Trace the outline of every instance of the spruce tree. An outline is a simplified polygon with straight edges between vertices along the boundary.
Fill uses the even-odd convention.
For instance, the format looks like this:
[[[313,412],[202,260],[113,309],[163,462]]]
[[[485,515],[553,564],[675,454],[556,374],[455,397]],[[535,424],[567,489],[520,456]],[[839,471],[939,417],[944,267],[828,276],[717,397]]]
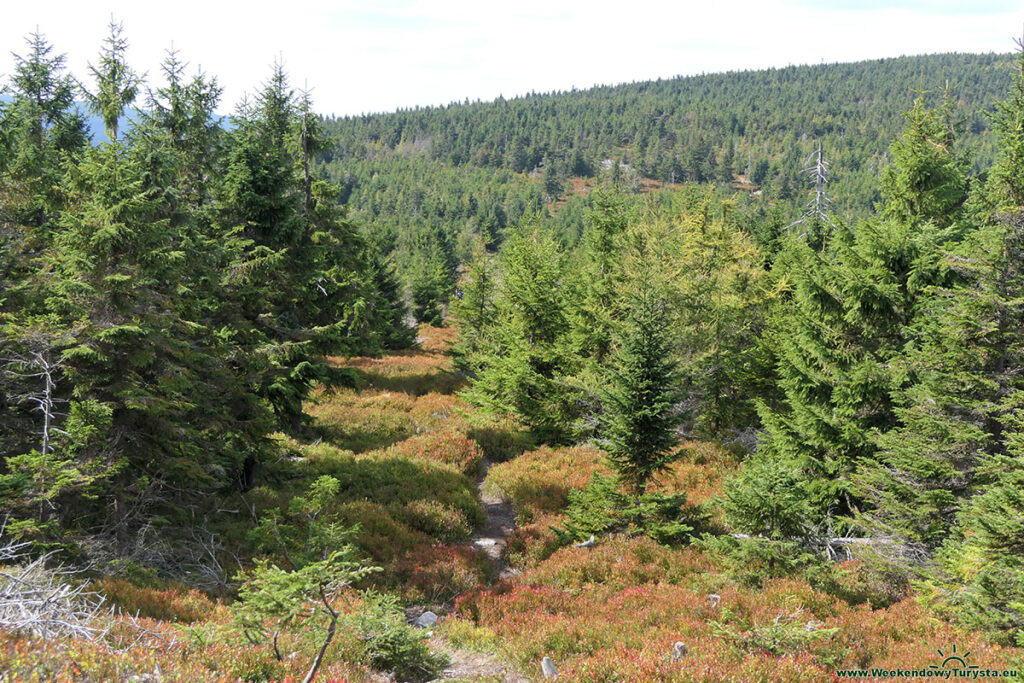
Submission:
[[[489,334],[490,343],[480,361],[480,370],[472,382],[468,395],[471,400],[496,412],[514,415],[540,434],[555,440],[564,440],[570,432],[578,411],[577,401],[578,391],[569,380],[579,369],[579,359],[573,354],[566,335],[566,317],[570,304],[566,293],[571,291],[570,278],[565,271],[563,254],[550,234],[535,227],[519,227],[507,240],[499,254],[499,285],[496,292],[494,323]]]
[[[884,199],[882,213],[884,217],[898,221],[925,222],[930,220],[942,228],[954,223],[967,196],[966,165],[954,149],[956,131],[952,123],[952,104],[947,93],[945,101],[938,109],[932,110],[925,106],[923,93],[917,97],[911,110],[905,113],[907,123],[899,137],[890,147],[891,162],[881,176],[881,191]]]
[[[946,428],[960,458],[944,463],[953,476],[926,482],[951,498],[942,520],[948,535],[929,567],[925,584],[961,621],[991,633],[1000,641],[1024,645],[1024,495],[1024,390],[1019,371],[1024,363],[1024,338],[1020,323],[1024,312],[1024,218],[1024,171],[1019,163],[1024,135],[1024,45],[1020,49],[1017,72],[1008,99],[998,104],[993,126],[999,137],[999,156],[982,195],[975,203],[981,225],[965,253],[956,255],[955,266],[968,272],[963,285],[945,294],[940,316],[951,320],[956,329],[946,329],[947,345],[959,351],[950,363],[938,362],[935,373],[948,381],[927,395],[943,425],[962,426],[959,432]]]
[[[220,116],[216,112],[223,90],[216,80],[200,72],[189,78],[185,74],[187,66],[176,50],[169,50],[160,67],[165,83],[155,90],[150,90],[147,96],[146,107],[138,112],[141,122],[151,124],[151,131],[161,131],[177,155],[177,202],[198,211],[205,209],[211,203],[223,145],[224,132]]]
[[[873,459],[862,463],[857,485],[870,505],[862,519],[873,532],[916,548],[918,554],[930,551],[947,537],[962,501],[971,491],[975,472],[984,453],[1000,449],[999,403],[1016,387],[1015,370],[1024,359],[1024,344],[1017,325],[1019,300],[1024,294],[1024,274],[1020,265],[1024,256],[1024,236],[1019,227],[993,225],[982,228],[947,256],[957,278],[953,286],[932,287],[922,300],[915,322],[907,331],[911,338],[903,355],[892,364],[903,381],[894,394],[894,412],[900,424],[875,439],[880,449]]]
[[[1016,41],[1018,48],[1016,71],[1008,97],[996,104],[996,110],[992,116],[992,127],[999,140],[997,158],[988,178],[987,197],[996,210],[1019,210],[1024,204],[1024,174],[1021,170],[1024,166],[1024,39]]]
[[[567,534],[575,538],[610,533],[646,534],[660,542],[677,543],[685,541],[693,527],[683,517],[684,494],[667,495],[648,492],[648,485],[679,456],[677,427],[681,421],[679,378],[670,343],[665,301],[649,282],[641,280],[636,290],[624,299],[629,309],[603,373],[606,387],[601,394],[603,409],[599,417],[598,440],[615,475],[610,478],[595,474],[583,491],[573,491],[569,497]]]
[[[670,342],[667,336],[665,302],[645,285],[630,299],[630,311],[618,344],[609,359],[607,375],[607,388],[602,398],[604,409],[601,419],[602,444],[615,471],[636,497],[644,495],[651,479],[666,468],[677,455],[672,451],[678,439],[675,428],[682,420],[676,406],[679,396],[677,363],[671,358]]]
[[[580,276],[577,280],[578,293],[574,296],[578,302],[569,312],[572,338],[579,354],[589,359],[596,373],[611,349],[613,332],[618,314],[616,303],[618,282],[622,279],[622,237],[631,219],[624,197],[613,189],[599,188],[593,192],[592,207],[585,216],[582,254],[578,255]]]
[[[410,348],[414,344],[416,336],[416,328],[408,323],[409,311],[403,296],[403,290],[393,262],[389,257],[383,256],[371,245],[367,245],[366,250],[367,263],[372,281],[373,301],[368,314],[372,322],[372,327],[380,348],[386,350],[401,350]]]
[[[132,105],[138,95],[141,79],[130,67],[126,61],[127,40],[123,37],[123,26],[111,19],[109,32],[97,66],[90,64],[89,69],[96,82],[96,93],[86,93],[90,108],[95,113],[99,115],[103,121],[108,139],[115,142],[118,138],[119,122],[126,108]]]
[[[87,141],[84,117],[75,110],[74,103],[76,88],[74,79],[65,72],[66,56],[53,54],[53,47],[38,31],[27,38],[29,52],[27,56],[15,55],[15,66],[9,91],[13,99],[0,110],[0,139],[3,149],[0,159],[0,168],[3,172],[0,195],[4,200],[1,210],[11,222],[24,227],[32,249],[38,248],[60,210],[59,188],[62,162],[80,154]]]
[[[904,350],[928,288],[951,282],[938,245],[956,236],[948,229],[963,200],[964,183],[962,168],[949,147],[952,141],[942,113],[926,110],[919,99],[910,114],[903,136],[892,145],[893,165],[883,176],[886,200],[882,218],[862,222],[853,230],[840,228],[823,254],[815,253],[805,245],[793,245],[775,264],[790,282],[792,302],[780,311],[776,324],[779,384],[785,398],[778,408],[762,403],[758,410],[765,427],[760,450],[773,457],[786,459],[805,473],[816,514],[827,518],[847,518],[863,506],[863,493],[853,481],[854,472],[875,458],[878,434],[884,434],[898,425],[893,391],[908,383],[900,368]]]
[[[1024,253],[1024,234],[1013,201],[1021,169],[1010,169],[1019,147],[1024,72],[1019,71],[1009,99],[999,105],[993,127],[999,132],[1000,158],[984,193],[972,200],[979,227],[962,244],[951,247],[943,260],[951,272],[948,286],[930,286],[908,331],[910,339],[904,356],[894,364],[905,377],[904,385],[895,392],[898,426],[876,440],[881,448],[875,460],[863,463],[859,479],[860,488],[872,504],[862,517],[869,528],[916,550],[918,555],[930,552],[947,538],[962,502],[973,490],[976,471],[984,457],[1003,451],[1000,403],[1018,387],[1015,369],[1023,362],[1024,343],[1019,332],[1019,302],[1024,294],[1024,273],[1020,266]],[[956,211],[955,203],[946,210]]]
[[[474,373],[480,370],[481,355],[486,353],[488,329],[493,322],[495,307],[494,300],[496,283],[492,255],[487,252],[481,240],[477,245],[473,257],[459,281],[456,295],[451,304],[452,315],[458,328],[458,340],[450,350],[457,368]]]
[[[938,592],[943,602],[952,606],[958,619],[968,625],[989,632],[997,641],[1024,646],[1024,505],[1024,393],[1017,392],[1004,401],[1005,452],[984,456],[977,470],[978,490],[960,512],[955,533],[937,553],[936,570],[924,585]]]

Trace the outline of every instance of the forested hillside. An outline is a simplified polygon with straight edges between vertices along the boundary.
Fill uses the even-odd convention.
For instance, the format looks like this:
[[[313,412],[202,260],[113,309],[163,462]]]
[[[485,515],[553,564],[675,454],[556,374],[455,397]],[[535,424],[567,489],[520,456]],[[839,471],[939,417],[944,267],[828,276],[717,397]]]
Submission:
[[[82,86],[42,34],[32,34],[14,62],[0,121],[0,682],[20,681],[502,681],[830,681],[848,675],[873,681],[956,666],[980,677],[1014,676],[1024,665],[1024,47],[1016,56],[940,56],[711,76],[325,122],[279,65],[222,126],[219,84],[172,51],[148,83],[126,59],[127,40],[114,23]],[[831,169],[806,217],[800,168],[820,143]],[[89,141],[79,100],[104,122],[107,141]],[[917,86],[947,79],[951,87],[914,93]]]
[[[952,101],[951,121],[960,131],[956,148],[979,169],[989,166],[994,155],[987,114],[1010,82],[1008,55],[943,54],[859,62],[704,75],[513,98],[325,120],[325,128],[338,142],[322,156],[328,176],[345,188],[345,198],[354,212],[374,225],[380,241],[397,246],[399,264],[409,282],[423,281],[425,268],[413,255],[425,242],[465,260],[475,235],[494,247],[526,214],[555,225],[561,240],[570,246],[580,238],[586,206],[585,188],[599,179],[633,192],[686,182],[731,184],[760,196],[749,210],[760,216],[777,204],[778,220],[787,225],[803,213],[811,184],[804,170],[820,142],[831,173],[829,192],[834,214],[844,220],[866,216],[879,199],[877,177],[888,161],[887,151],[918,91],[928,91],[930,102]]]

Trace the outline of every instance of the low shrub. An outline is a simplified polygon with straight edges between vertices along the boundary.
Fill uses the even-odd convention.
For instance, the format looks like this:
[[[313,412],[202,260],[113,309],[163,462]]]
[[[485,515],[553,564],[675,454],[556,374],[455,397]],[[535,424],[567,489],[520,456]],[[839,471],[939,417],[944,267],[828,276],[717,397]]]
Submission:
[[[407,624],[403,613],[394,597],[381,594],[371,593],[364,595],[363,605],[353,617],[352,621],[363,644],[363,654],[367,663],[375,669],[389,672],[398,680],[415,683],[434,679],[450,661],[444,654],[432,652],[426,643],[426,633]]]
[[[504,559],[509,566],[520,568],[532,567],[547,559],[560,548],[566,545],[567,541],[557,530],[565,525],[566,519],[564,515],[556,514],[549,514],[537,518],[532,522],[517,526],[506,540]]]
[[[646,535],[661,543],[676,544],[687,542],[694,527],[691,523],[700,523],[700,515],[685,506],[685,494],[668,494],[649,492],[639,496],[631,496],[623,491],[619,479],[613,475],[604,475],[595,473],[583,489],[569,491],[569,504],[566,510],[567,524],[562,533],[572,540],[580,540],[590,536],[614,534]]]
[[[589,585],[604,585],[620,589],[648,583],[682,584],[696,586],[720,567],[713,557],[691,548],[672,549],[645,537],[628,538],[623,535],[600,540],[593,548],[564,548],[557,551],[547,560],[522,573],[520,580],[530,585],[553,587],[577,593]]]
[[[356,545],[376,563],[386,565],[414,548],[430,542],[430,538],[426,533],[413,529],[397,520],[388,507],[382,504],[368,501],[353,501],[339,506],[337,519],[342,526],[360,525],[354,540]]]
[[[453,430],[442,430],[414,436],[390,446],[381,457],[393,457],[416,458],[440,462],[451,466],[468,476],[475,477],[479,474],[483,451],[477,443],[461,432]]]
[[[519,523],[526,524],[545,514],[562,511],[568,506],[569,491],[584,489],[594,473],[607,475],[611,473],[600,450],[587,446],[561,448],[543,447],[523,453],[513,460],[492,467],[485,482],[485,490],[512,503]],[[736,471],[735,457],[714,443],[686,442],[678,446],[683,454],[652,482],[649,492],[668,495],[685,494],[689,504],[711,507],[711,503],[720,492],[726,479]],[[721,514],[713,510],[716,518]]]
[[[481,549],[465,546],[430,545],[420,547],[395,562],[393,566],[388,568],[387,577],[388,583],[398,589],[407,601],[421,604],[440,605],[451,603],[457,596],[469,591],[478,590],[491,583],[494,578],[494,563]]]
[[[536,446],[532,436],[511,418],[489,419],[485,421],[472,419],[468,422],[466,432],[468,436],[479,444],[487,458],[493,462],[498,463],[507,461]]]
[[[546,513],[560,512],[568,505],[568,495],[571,490],[584,488],[594,472],[605,473],[611,472],[604,463],[601,452],[590,447],[554,448],[544,446],[533,451],[526,452],[511,461],[493,466],[490,470],[484,485],[485,491],[512,503],[514,507],[518,524],[525,524]]]
[[[433,500],[414,500],[402,506],[393,506],[388,509],[395,518],[414,530],[420,531],[441,542],[450,543],[465,541],[471,536],[472,528],[466,515],[463,511]]]
[[[453,646],[462,649],[480,653],[495,653],[498,649],[499,642],[494,631],[488,628],[475,625],[471,621],[452,616],[441,621],[437,630],[444,639]]]
[[[735,680],[832,681],[837,668],[885,667],[942,664],[935,650],[957,643],[961,651],[971,650],[971,664],[997,669],[1015,668],[1022,651],[991,645],[929,615],[913,600],[906,600],[882,610],[852,605],[796,579],[767,579],[759,589],[734,585],[722,574],[716,558],[696,548],[668,549],[645,539],[616,538],[591,548],[565,548],[515,579],[515,583],[500,583],[486,591],[467,595],[457,600],[457,616],[494,632],[502,650],[525,671],[538,671],[540,658],[550,656],[559,667],[559,681],[730,681]],[[681,661],[672,660],[672,646],[679,640],[690,650]]]
[[[210,613],[219,607],[212,600],[200,591],[175,584],[169,584],[163,588],[136,585],[127,580],[113,577],[102,577],[94,582],[94,588],[102,594],[112,606],[128,614],[163,621],[183,623],[190,623],[209,618]]]

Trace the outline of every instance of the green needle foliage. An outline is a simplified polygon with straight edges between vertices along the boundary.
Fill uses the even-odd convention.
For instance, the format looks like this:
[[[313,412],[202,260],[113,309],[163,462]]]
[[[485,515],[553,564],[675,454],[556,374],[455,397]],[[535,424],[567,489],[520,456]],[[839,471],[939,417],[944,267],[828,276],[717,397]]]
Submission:
[[[328,379],[327,355],[373,353],[412,344],[401,295],[392,275],[337,204],[340,191],[317,176],[314,156],[327,146],[308,99],[295,98],[278,66],[251,106],[242,107],[232,130],[226,130],[216,113],[222,88],[204,73],[189,78],[179,55],[170,52],[161,69],[164,83],[148,94],[147,105],[128,132],[117,130],[117,120],[135,98],[141,82],[123,58],[127,44],[115,22],[94,73],[98,89],[90,100],[108,128],[109,143],[90,148],[74,104],[74,82],[41,34],[30,37],[28,57],[17,58],[8,102],[0,110],[0,437],[0,505],[12,515],[6,531],[72,549],[88,538],[107,560],[129,551],[133,535],[152,527],[174,536],[215,508],[219,495],[252,487],[263,463],[273,450],[269,436],[276,427],[298,432],[304,423],[302,405],[316,381]]]
[[[665,302],[644,286],[630,300],[630,311],[618,344],[610,357],[606,390],[603,396],[604,413],[602,417],[601,442],[611,464],[623,482],[637,496],[643,495],[651,479],[666,468],[678,455],[673,449],[678,439],[675,428],[683,419],[676,405],[679,399],[677,363],[672,360],[667,336]]]
[[[444,656],[433,654],[425,643],[426,635],[407,624],[397,599],[370,591],[358,591],[354,588],[363,580],[382,569],[362,562],[353,539],[359,527],[345,528],[333,520],[340,484],[337,479],[324,475],[314,481],[306,495],[293,498],[286,511],[274,510],[264,515],[251,537],[261,549],[271,553],[290,568],[285,569],[267,558],[258,559],[253,568],[236,577],[242,582],[234,612],[237,625],[251,642],[270,642],[278,658],[277,644],[280,635],[287,633],[312,636],[319,641],[304,682],[313,681],[339,628],[354,630],[361,642],[366,663],[376,668],[391,671],[402,680],[423,681],[434,678],[449,661]]]
[[[568,381],[580,363],[569,346],[566,313],[571,301],[567,293],[570,278],[565,269],[563,253],[550,234],[539,229],[523,227],[511,236],[499,256],[500,280],[496,289],[494,322],[488,331],[488,339],[477,360],[469,361],[480,368],[467,395],[478,404],[500,413],[513,414],[536,432],[552,440],[565,440],[570,430],[576,410],[577,389]]]
[[[279,513],[264,517],[257,535],[278,545],[275,549],[287,559],[292,568],[282,569],[265,558],[258,560],[252,569],[240,575],[239,601],[234,607],[239,627],[251,642],[262,642],[269,638],[276,650],[278,637],[282,631],[322,633],[322,639],[304,681],[313,680],[334,637],[343,614],[339,603],[348,600],[348,593],[354,584],[381,569],[364,563],[358,558],[358,550],[351,540],[358,528],[343,530],[327,519],[326,511],[339,489],[339,481],[324,475],[312,484],[308,497],[298,497],[292,500],[288,522],[283,522]]]
[[[603,410],[599,430],[601,444],[615,473],[613,477],[594,475],[584,490],[570,493],[566,534],[577,538],[592,534],[618,533],[645,534],[661,542],[683,542],[693,528],[682,520],[685,495],[667,495],[647,492],[649,483],[679,457],[676,428],[683,419],[677,405],[680,398],[677,364],[671,357],[671,349],[667,336],[665,302],[645,283],[627,300],[631,305],[616,345],[607,359],[606,388],[602,395]]]
[[[109,25],[109,34],[107,38],[97,66],[90,64],[89,69],[96,82],[96,93],[86,93],[91,110],[102,118],[109,141],[116,141],[118,137],[119,121],[126,108],[132,105],[138,95],[141,79],[124,60],[128,44],[123,35],[123,26],[112,19]]]

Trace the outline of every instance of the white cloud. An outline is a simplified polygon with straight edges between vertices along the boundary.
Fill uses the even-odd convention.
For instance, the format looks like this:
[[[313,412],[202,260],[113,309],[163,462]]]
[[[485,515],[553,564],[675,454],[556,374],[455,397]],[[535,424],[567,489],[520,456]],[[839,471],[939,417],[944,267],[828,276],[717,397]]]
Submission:
[[[86,62],[97,54],[111,13],[126,26],[132,63],[155,79],[164,52],[172,43],[192,65],[200,65],[225,85],[225,110],[230,110],[245,91],[254,91],[268,74],[271,62],[281,54],[296,86],[311,85],[319,111],[354,113],[495,97],[694,73],[862,59],[931,52],[1010,51],[1014,29],[1024,24],[1024,12],[1000,0],[991,0],[973,13],[974,4],[909,0],[881,3],[827,1],[691,3],[530,0],[511,2],[396,0],[377,2],[301,0],[240,8],[235,3],[189,0],[160,5],[120,1],[82,3],[58,0],[44,4],[19,3],[6,9],[0,32],[0,45],[21,53],[23,36],[38,25],[58,50],[68,53],[73,72],[84,77]],[[12,63],[0,61],[0,72],[9,71]]]

